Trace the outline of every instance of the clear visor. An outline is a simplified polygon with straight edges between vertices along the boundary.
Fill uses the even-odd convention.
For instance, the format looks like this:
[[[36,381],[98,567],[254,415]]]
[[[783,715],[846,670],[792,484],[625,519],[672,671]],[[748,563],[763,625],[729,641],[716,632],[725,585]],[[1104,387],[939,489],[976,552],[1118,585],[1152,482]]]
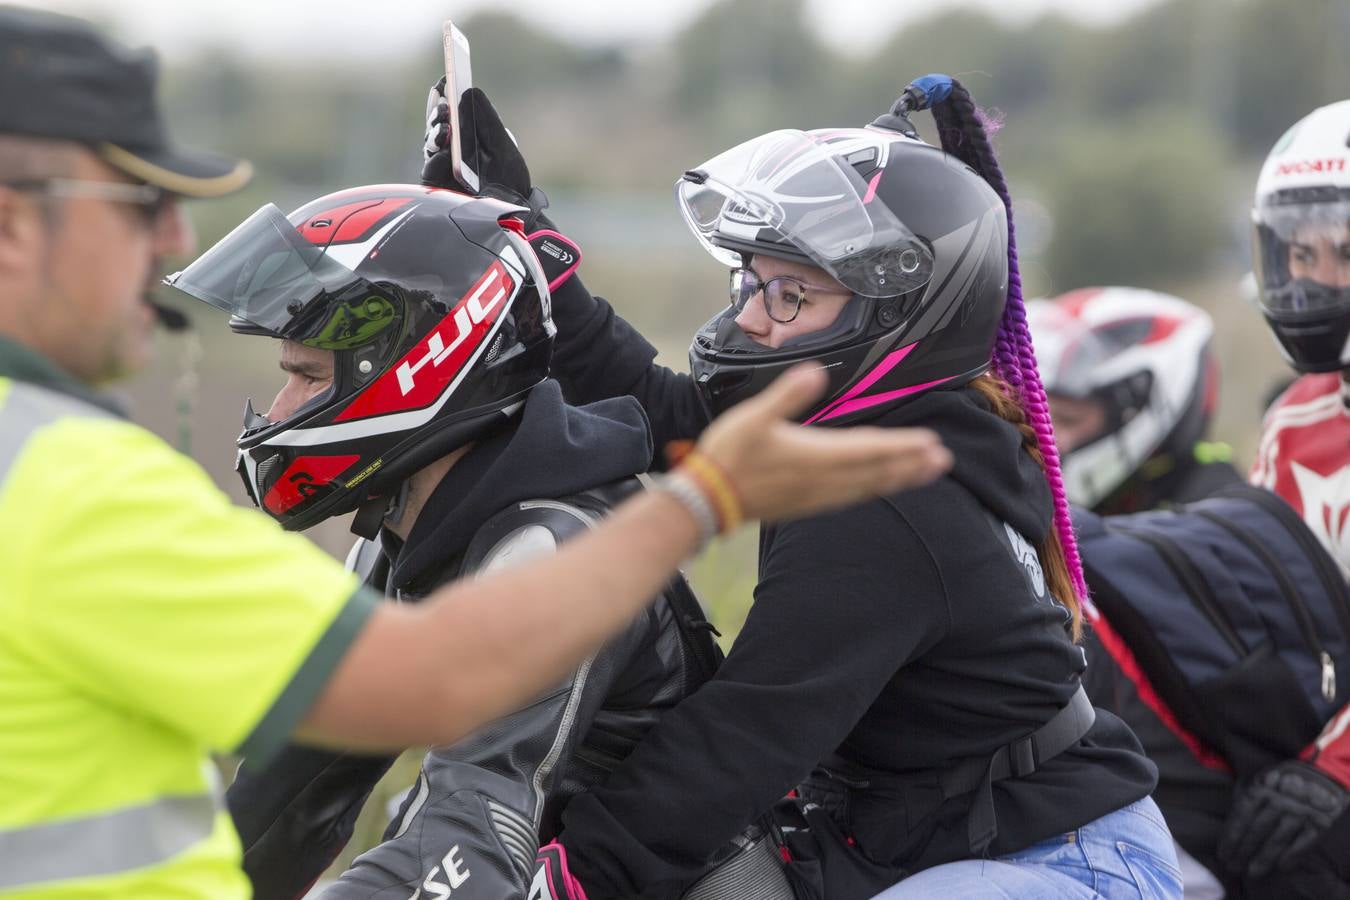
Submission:
[[[1338,198],[1333,200],[1263,205],[1254,212],[1256,231],[1255,273],[1262,307],[1272,314],[1316,314],[1345,304],[1350,290],[1350,199]]]
[[[896,216],[855,169],[802,131],[782,130],[760,136],[720,154],[684,176],[676,186],[677,202],[689,227],[713,256],[732,267],[740,264],[741,256],[725,244],[748,246],[765,243],[789,243],[849,289],[865,297],[892,297],[924,286],[932,275],[932,252]]]
[[[355,286],[375,292],[361,277],[325,254],[324,249],[303,238],[274,204],[266,204],[185,269],[166,278],[165,283],[275,335],[298,339],[297,331],[322,302]]]

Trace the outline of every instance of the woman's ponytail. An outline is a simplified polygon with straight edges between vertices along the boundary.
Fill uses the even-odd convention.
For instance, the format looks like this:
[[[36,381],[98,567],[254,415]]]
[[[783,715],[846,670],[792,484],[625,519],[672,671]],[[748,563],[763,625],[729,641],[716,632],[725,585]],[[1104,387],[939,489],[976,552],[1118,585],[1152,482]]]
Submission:
[[[970,166],[988,182],[1006,206],[1008,233],[1008,289],[1006,307],[996,336],[992,360],[993,373],[1006,385],[1025,416],[1024,421],[1034,432],[1040,460],[1053,495],[1055,534],[1059,547],[1042,546],[1042,565],[1050,575],[1054,570],[1066,571],[1072,590],[1070,596],[1060,598],[1071,610],[1075,638],[1081,629],[1081,609],[1089,600],[1070,516],[1047,401],[1038,371],[1030,332],[1027,323],[1016,246],[1012,204],[1007,185],[991,144],[987,118],[975,104],[968,90],[958,81],[942,75],[929,75],[915,81],[908,87],[892,114],[903,114],[906,109],[930,108],[937,125],[943,150]],[[1054,558],[1056,549],[1062,557],[1062,566]]]

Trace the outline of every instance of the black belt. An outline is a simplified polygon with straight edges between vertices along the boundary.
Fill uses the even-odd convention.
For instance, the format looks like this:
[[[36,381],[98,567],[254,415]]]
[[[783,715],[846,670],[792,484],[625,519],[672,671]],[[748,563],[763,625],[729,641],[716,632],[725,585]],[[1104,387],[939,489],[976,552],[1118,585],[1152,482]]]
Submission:
[[[992,782],[1012,777],[1023,777],[1036,771],[1042,763],[1075,745],[1090,728],[1095,720],[1095,711],[1081,684],[1066,706],[1060,709],[1054,717],[1029,735],[1001,747],[987,760],[969,760],[941,773],[938,779],[945,799],[975,791],[968,820],[968,837],[971,854],[981,855],[999,833],[992,798]]]
[[[999,748],[989,756],[965,759],[945,769],[920,775],[901,775],[870,770],[860,771],[858,766],[835,758],[823,764],[836,778],[840,776],[861,778],[851,786],[863,789],[869,784],[903,786],[918,782],[937,783],[944,801],[975,792],[968,820],[968,836],[971,854],[980,856],[998,834],[992,795],[992,783],[1009,778],[1024,777],[1037,771],[1043,763],[1073,746],[1085,735],[1095,721],[1095,711],[1081,684],[1068,702],[1048,721],[1029,734]]]
[[[940,773],[938,781],[946,800],[975,790],[987,779],[992,782],[1012,777],[1023,777],[1036,771],[1043,762],[1072,747],[1090,728],[1095,720],[1095,711],[1084,689],[1080,686],[1067,704],[1048,721],[1028,735],[1001,747],[986,759],[970,759]]]

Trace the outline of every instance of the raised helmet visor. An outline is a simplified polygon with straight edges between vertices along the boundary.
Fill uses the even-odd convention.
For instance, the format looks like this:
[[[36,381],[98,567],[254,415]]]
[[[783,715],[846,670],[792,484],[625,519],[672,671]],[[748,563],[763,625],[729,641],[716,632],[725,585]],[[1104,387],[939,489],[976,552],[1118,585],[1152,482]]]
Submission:
[[[677,201],[687,224],[711,255],[729,266],[742,265],[742,253],[774,252],[774,245],[790,244],[808,260],[860,296],[876,298],[897,296],[924,286],[933,272],[931,248],[913,234],[887,205],[875,197],[875,190],[852,165],[807,133],[797,130],[780,130],[765,134],[725,151],[684,175],[676,186]]]
[[[384,293],[301,235],[274,204],[266,204],[185,269],[166,278],[165,282],[256,327],[266,333],[328,349],[342,349],[363,341],[393,320],[396,311]],[[330,300],[343,298],[336,316]]]

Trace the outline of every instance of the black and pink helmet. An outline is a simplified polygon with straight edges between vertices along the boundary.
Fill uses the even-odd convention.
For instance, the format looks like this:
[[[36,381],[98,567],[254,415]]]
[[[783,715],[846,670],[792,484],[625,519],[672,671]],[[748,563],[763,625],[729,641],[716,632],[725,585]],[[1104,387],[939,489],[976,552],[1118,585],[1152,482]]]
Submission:
[[[960,387],[987,369],[1006,301],[1008,277],[1008,232],[1005,205],[986,180],[957,158],[916,138],[884,127],[771,132],[729,150],[688,172],[677,184],[677,198],[687,225],[716,259],[732,267],[746,265],[753,254],[770,255],[822,268],[854,293],[833,326],[772,348],[753,342],[735,323],[736,310],[729,305],[701,327],[690,349],[692,373],[710,412],[714,415],[762,389],[785,369],[806,359],[820,362],[831,376],[825,399],[805,415],[807,423],[850,425],[927,390]]]
[[[230,326],[237,332],[280,338],[335,352],[335,384],[282,422],[271,422],[248,405],[238,445],[238,470],[252,499],[285,527],[296,531],[390,493],[414,471],[502,425],[521,406],[528,391],[547,376],[555,334],[546,278],[515,218],[527,211],[501,202],[414,185],[382,185],[351,189],[322,197],[286,216],[269,203],[167,283],[231,314]]]

